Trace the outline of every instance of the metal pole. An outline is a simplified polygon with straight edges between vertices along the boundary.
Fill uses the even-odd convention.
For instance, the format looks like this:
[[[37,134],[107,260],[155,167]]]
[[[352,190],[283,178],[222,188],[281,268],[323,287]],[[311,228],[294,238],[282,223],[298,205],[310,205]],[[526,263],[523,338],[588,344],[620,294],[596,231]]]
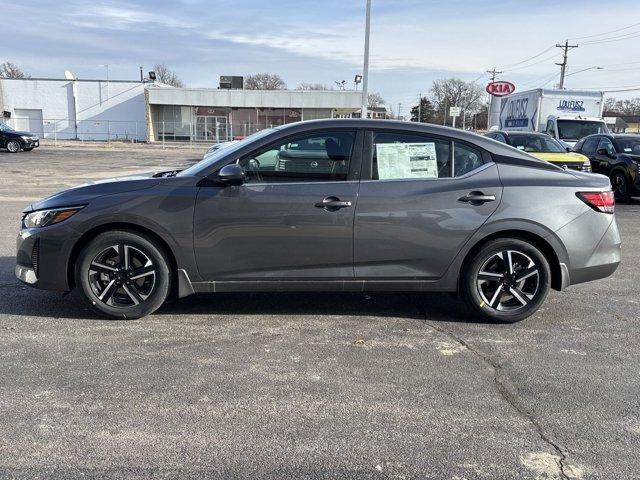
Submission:
[[[453,118],[452,123],[452,128],[456,128],[456,118],[458,117],[454,116],[451,118]]]
[[[418,113],[418,123],[421,123],[421,110],[422,96],[420,92],[419,96]]]
[[[363,79],[361,118],[367,118],[368,96],[369,65],[370,37],[371,4],[371,0],[367,0],[366,7],[366,16],[365,39],[364,56]]]

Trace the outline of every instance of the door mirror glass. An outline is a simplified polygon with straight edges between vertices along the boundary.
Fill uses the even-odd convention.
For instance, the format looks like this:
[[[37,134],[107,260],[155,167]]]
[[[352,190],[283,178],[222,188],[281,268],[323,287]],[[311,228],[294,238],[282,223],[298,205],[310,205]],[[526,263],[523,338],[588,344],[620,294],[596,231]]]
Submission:
[[[599,148],[596,153],[599,155],[606,156],[608,155],[607,149],[605,148]]]
[[[225,185],[234,185],[238,186],[243,184],[245,180],[245,174],[241,166],[237,163],[233,163],[225,166],[218,172],[217,181]]]

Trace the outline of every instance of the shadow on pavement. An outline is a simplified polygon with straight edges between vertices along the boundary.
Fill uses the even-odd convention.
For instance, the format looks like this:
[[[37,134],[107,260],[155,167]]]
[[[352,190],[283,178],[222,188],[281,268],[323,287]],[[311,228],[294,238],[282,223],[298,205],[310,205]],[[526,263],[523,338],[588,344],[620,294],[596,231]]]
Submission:
[[[473,322],[477,321],[462,302],[452,294],[387,292],[363,293],[317,292],[296,292],[292,293],[232,293],[200,294],[169,302],[156,312],[154,316],[205,315],[250,315],[326,315],[388,317],[438,321]],[[70,318],[93,320],[103,319],[85,306],[76,291],[64,297],[61,293],[38,290],[22,284],[14,276],[15,257],[0,257],[0,289],[3,293],[0,297],[0,315],[12,315],[33,317]]]

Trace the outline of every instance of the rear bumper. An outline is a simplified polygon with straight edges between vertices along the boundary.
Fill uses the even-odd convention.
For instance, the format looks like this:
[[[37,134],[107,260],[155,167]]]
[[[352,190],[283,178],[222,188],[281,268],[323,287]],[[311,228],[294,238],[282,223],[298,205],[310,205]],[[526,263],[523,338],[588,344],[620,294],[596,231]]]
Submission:
[[[566,226],[557,233],[566,247],[569,260],[567,267],[567,279],[563,279],[563,287],[595,280],[605,278],[613,274],[619,266],[621,259],[621,241],[616,221],[614,216],[595,212],[588,212]],[[600,239],[594,248],[593,237]]]

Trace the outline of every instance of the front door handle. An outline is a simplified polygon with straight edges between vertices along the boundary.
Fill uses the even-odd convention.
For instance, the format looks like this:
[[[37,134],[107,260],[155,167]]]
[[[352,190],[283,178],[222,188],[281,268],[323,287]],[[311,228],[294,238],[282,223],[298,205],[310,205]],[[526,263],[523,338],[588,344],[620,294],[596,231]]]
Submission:
[[[338,198],[333,196],[327,196],[322,201],[315,204],[315,208],[322,208],[327,211],[335,211],[352,206],[352,203],[349,201],[342,201]]]
[[[468,194],[458,199],[458,201],[466,203],[470,203],[472,205],[481,205],[487,202],[491,202],[496,200],[495,195],[486,195],[481,192],[477,191],[473,191]]]

